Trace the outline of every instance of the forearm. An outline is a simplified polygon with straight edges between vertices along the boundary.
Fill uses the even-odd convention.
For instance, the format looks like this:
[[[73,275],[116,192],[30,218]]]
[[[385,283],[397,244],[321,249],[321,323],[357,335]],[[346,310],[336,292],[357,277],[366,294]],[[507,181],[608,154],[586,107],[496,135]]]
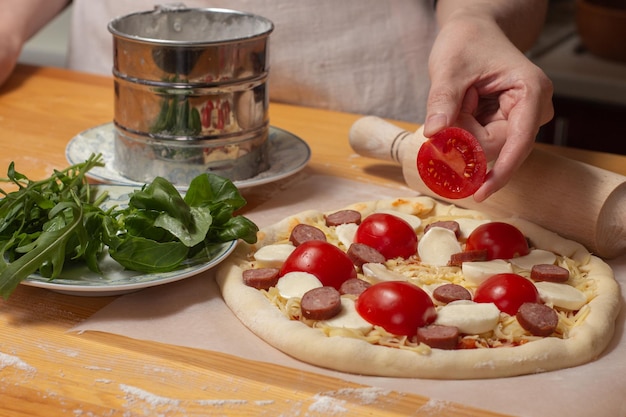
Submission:
[[[548,1],[544,0],[438,0],[437,5],[437,19],[440,27],[455,21],[461,21],[472,18],[478,21],[483,20],[485,24],[494,23],[498,26],[517,48],[524,51],[530,48],[537,39],[545,21]]]
[[[0,0],[0,9],[4,11],[0,15],[0,31],[3,37],[7,36],[11,34],[22,43],[27,41],[61,11],[66,6],[69,4],[69,0]]]
[[[69,0],[0,0],[0,35],[0,84],[3,84],[13,71],[24,44],[27,41],[64,8],[69,2]]]

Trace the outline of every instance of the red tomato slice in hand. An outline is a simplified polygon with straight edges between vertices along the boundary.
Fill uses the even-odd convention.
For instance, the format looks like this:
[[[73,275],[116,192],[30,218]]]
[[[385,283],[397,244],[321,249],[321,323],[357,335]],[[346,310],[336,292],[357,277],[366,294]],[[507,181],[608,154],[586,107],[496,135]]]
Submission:
[[[417,334],[417,329],[432,323],[436,318],[436,310],[430,297],[425,291],[413,284],[402,281],[384,281],[372,285],[359,295],[355,304],[357,312],[367,321],[383,328],[387,331],[396,335],[413,336]]]
[[[450,199],[458,199],[467,197],[475,193],[485,181],[487,169],[487,162],[485,154],[478,140],[470,133],[463,129],[455,127],[449,127],[438,132],[421,146],[417,157],[417,166],[420,176],[428,188],[438,195]]]
[[[280,276],[296,271],[307,272],[314,275],[326,286],[331,286],[339,289],[342,283],[351,278],[356,278],[357,274],[354,265],[350,259],[342,250],[330,243],[323,241],[311,240],[298,245],[285,261],[280,272]]]

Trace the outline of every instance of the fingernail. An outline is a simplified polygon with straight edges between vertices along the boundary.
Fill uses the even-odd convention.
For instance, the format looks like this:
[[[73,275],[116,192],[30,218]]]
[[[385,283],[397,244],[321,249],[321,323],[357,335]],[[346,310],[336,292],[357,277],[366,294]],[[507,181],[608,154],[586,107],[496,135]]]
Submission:
[[[447,126],[447,116],[442,113],[436,113],[428,116],[426,120],[424,130],[428,132],[433,134]]]
[[[478,190],[474,193],[473,197],[476,202],[480,203],[486,200],[493,194],[497,191],[493,190],[486,181],[485,181]]]

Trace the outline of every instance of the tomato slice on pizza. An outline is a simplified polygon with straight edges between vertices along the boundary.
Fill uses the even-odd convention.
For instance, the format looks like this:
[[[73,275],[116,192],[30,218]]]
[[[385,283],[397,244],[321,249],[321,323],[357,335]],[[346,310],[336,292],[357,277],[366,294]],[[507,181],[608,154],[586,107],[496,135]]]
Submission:
[[[611,340],[620,303],[619,287],[609,266],[580,245],[533,224],[517,219],[493,221],[477,211],[463,209],[425,197],[361,202],[330,214],[312,210],[294,215],[260,231],[256,245],[241,244],[217,272],[217,279],[227,305],[248,328],[273,346],[302,361],[340,371],[373,375],[449,379],[492,378],[548,371],[582,364],[596,359]]]

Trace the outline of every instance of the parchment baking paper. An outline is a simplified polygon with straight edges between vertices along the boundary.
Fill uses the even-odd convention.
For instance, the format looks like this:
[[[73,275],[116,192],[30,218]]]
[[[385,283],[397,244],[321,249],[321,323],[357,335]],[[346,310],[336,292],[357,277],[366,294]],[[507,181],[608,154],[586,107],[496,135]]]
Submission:
[[[489,380],[449,381],[358,376],[326,370],[297,361],[268,345],[242,325],[223,302],[211,270],[195,277],[174,283],[146,289],[122,296],[77,326],[72,331],[95,331],[113,333],[133,338],[227,353],[249,359],[262,361],[332,376],[344,380],[395,391],[412,393],[443,401],[450,401],[509,415],[528,417],[582,416],[626,417],[626,362],[625,313],[623,307],[618,319],[616,333],[608,349],[594,362],[574,368],[534,375]],[[332,177],[314,175],[302,177],[285,189],[276,191],[272,199],[246,215],[262,227],[306,209],[332,210],[341,208],[355,202],[416,195],[412,190],[386,187]],[[622,299],[626,291],[626,255],[608,262],[613,268],[622,290]]]

